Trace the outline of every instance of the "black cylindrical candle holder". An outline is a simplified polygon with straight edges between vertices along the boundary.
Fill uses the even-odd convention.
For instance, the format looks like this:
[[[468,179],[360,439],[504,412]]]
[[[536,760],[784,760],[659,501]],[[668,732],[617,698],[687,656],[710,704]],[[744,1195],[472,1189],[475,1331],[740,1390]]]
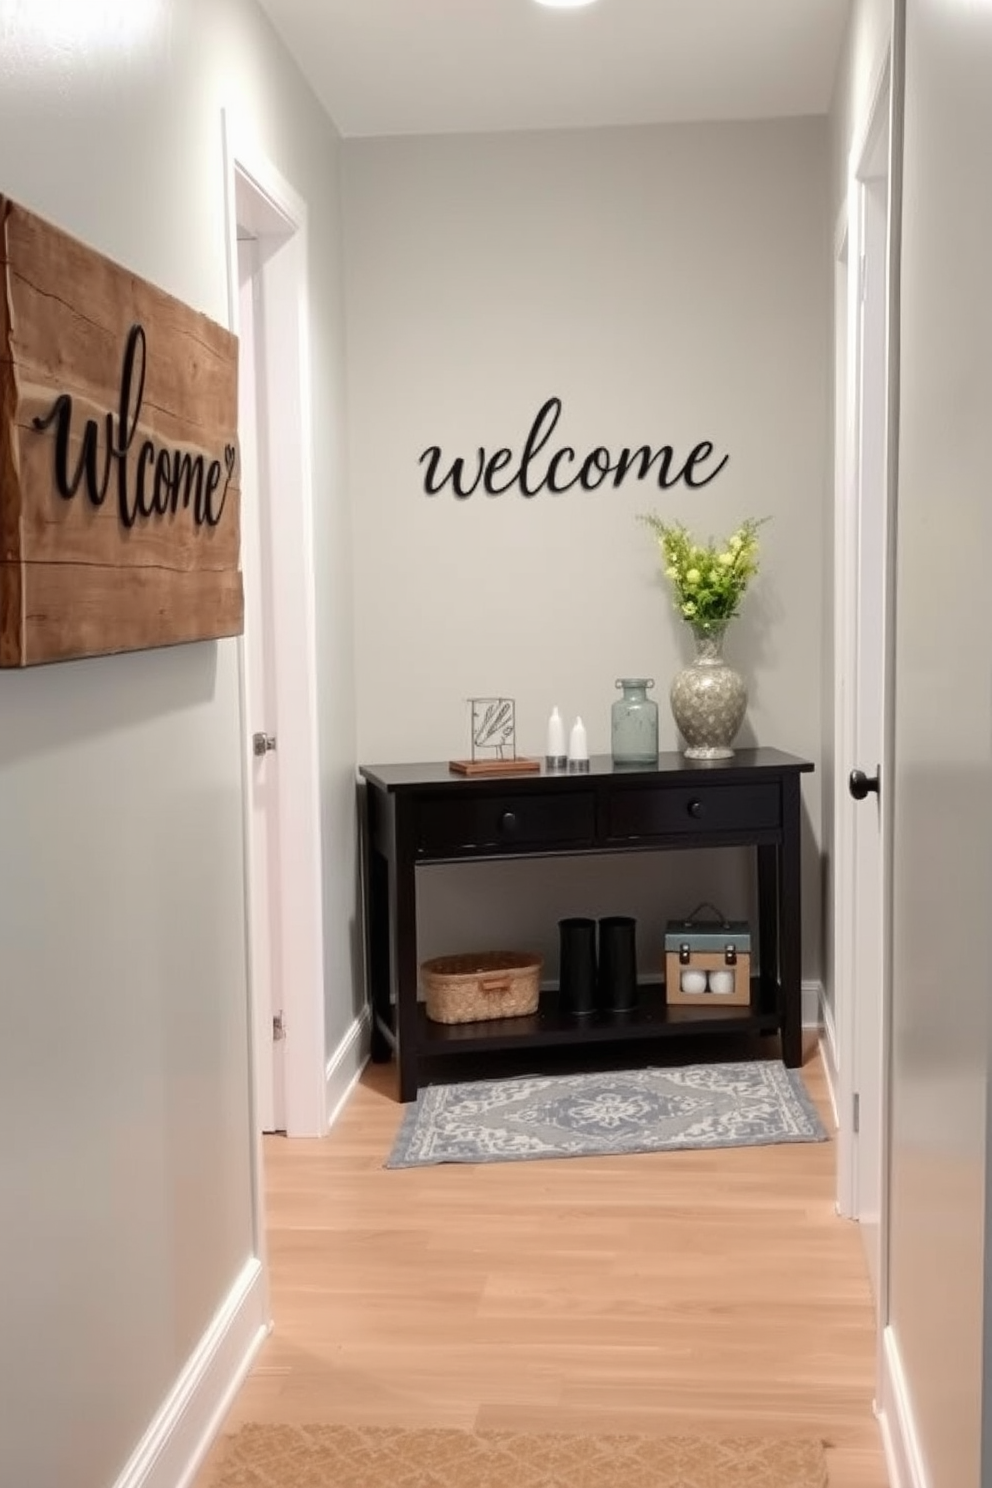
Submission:
[[[604,1009],[617,1012],[633,1010],[637,1003],[636,919],[625,916],[609,916],[599,920],[599,990],[600,1004]]]
[[[593,918],[570,917],[559,921],[560,945],[559,1002],[560,1011],[578,1016],[587,1016],[596,1010],[597,986],[596,922]]]

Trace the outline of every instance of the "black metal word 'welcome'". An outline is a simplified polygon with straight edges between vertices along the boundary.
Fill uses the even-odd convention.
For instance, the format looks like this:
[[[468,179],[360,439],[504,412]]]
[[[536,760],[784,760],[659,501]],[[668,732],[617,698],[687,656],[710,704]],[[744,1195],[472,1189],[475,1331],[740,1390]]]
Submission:
[[[195,526],[215,528],[221,520],[236,462],[236,446],[225,445],[223,463],[177,449],[159,448],[146,437],[137,449],[133,484],[130,457],[138,428],[144,395],[147,337],[141,324],[131,326],[123,356],[118,413],[105,414],[101,457],[100,429],[97,419],[87,419],[76,467],[70,471],[70,443],[74,402],[68,393],[59,394],[48,413],[33,419],[34,428],[43,433],[55,424],[55,483],[61,497],[70,501],[85,481],[86,496],[95,508],[104,505],[115,460],[117,464],[117,504],[122,525],[130,530],[139,518],[164,517],[191,508]]]
[[[552,396],[542,405],[531,427],[519,458],[515,462],[512,450],[501,447],[488,456],[484,447],[477,450],[474,470],[467,474],[465,458],[455,458],[446,472],[439,472],[442,455],[440,446],[430,446],[419,458],[418,464],[428,463],[423,487],[428,495],[437,495],[450,480],[454,496],[465,499],[480,487],[489,495],[501,495],[517,482],[523,495],[531,498],[544,489],[558,495],[578,486],[587,491],[595,490],[611,476],[613,488],[618,488],[630,472],[639,480],[644,480],[656,464],[658,487],[668,489],[680,480],[693,489],[710,483],[729,461],[726,454],[714,468],[703,474],[700,468],[713,457],[714,447],[708,440],[696,444],[681,465],[677,465],[672,446],[623,448],[615,458],[607,448],[598,445],[580,459],[574,447],[564,445],[551,454],[543,468],[534,469],[539,456],[550,440],[562,411],[561,399]],[[569,478],[564,478],[563,466],[567,467]]]

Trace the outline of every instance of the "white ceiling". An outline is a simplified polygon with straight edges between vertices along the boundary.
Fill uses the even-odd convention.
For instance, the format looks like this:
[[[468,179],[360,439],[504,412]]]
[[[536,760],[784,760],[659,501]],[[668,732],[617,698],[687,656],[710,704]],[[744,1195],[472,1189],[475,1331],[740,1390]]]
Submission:
[[[850,0],[603,0],[574,11],[549,10],[530,0],[260,0],[343,136],[490,131],[777,117],[828,112]]]

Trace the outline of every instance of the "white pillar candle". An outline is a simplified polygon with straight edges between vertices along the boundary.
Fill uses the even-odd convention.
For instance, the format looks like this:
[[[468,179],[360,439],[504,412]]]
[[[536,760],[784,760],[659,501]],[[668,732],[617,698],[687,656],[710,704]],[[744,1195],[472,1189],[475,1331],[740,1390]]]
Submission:
[[[569,743],[568,768],[570,773],[581,772],[588,772],[590,768],[587,745],[586,731],[582,722],[581,717],[577,717],[571,731]]]
[[[560,761],[564,759],[566,754],[564,725],[557,706],[554,706],[548,722],[546,755],[549,761]]]
[[[586,731],[581,718],[577,717],[571,731],[569,746],[569,757],[570,761],[582,762],[588,760],[587,739]]]

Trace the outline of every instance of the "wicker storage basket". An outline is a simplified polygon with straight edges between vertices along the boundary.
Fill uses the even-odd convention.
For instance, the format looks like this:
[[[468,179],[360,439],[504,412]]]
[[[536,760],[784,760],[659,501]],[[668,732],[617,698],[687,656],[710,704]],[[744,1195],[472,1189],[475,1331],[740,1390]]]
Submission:
[[[529,952],[480,952],[439,957],[424,962],[420,968],[425,995],[427,1017],[432,1021],[449,1024],[481,1021],[532,1014],[538,1009],[540,973],[544,962],[540,956]]]

